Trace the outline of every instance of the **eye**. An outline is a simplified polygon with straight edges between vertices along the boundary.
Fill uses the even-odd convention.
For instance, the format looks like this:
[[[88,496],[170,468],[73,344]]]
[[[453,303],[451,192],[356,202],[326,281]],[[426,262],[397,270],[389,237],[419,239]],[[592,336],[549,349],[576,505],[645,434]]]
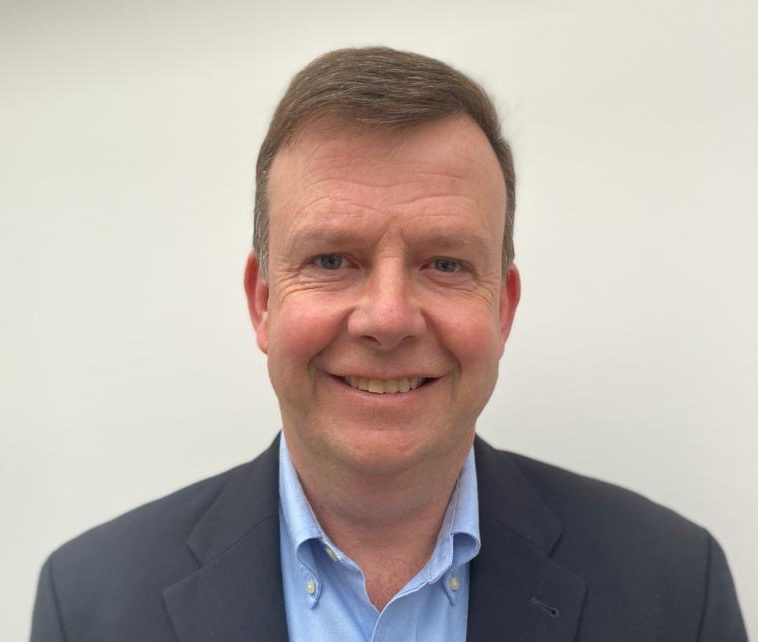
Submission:
[[[447,258],[438,258],[433,261],[433,265],[434,269],[441,272],[450,273],[456,272],[461,270],[463,266],[462,266],[461,262],[455,259]]]
[[[344,257],[338,254],[323,254],[315,257],[314,262],[316,266],[326,270],[337,270],[344,266],[345,261]]]

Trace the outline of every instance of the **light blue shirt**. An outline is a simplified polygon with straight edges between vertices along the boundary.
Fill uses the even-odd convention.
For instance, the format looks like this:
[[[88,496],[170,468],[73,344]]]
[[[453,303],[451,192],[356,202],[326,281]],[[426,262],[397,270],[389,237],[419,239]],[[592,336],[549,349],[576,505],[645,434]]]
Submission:
[[[426,564],[389,602],[380,613],[370,602],[365,587],[365,576],[359,567],[332,543],[320,526],[303,491],[282,434],[280,445],[280,542],[284,597],[290,642],[465,642],[466,635],[469,585],[469,562],[478,554],[480,546],[477,484],[473,448],[469,452],[451,497],[432,555]]]

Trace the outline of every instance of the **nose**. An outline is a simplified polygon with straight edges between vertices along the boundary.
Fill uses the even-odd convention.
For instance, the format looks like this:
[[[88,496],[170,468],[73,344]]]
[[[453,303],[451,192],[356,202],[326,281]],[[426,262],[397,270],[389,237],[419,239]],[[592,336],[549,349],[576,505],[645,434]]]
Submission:
[[[384,265],[375,266],[366,276],[359,300],[348,320],[348,331],[352,336],[369,342],[379,349],[390,350],[405,342],[412,341],[420,336],[426,328],[426,321],[405,266],[398,262]]]

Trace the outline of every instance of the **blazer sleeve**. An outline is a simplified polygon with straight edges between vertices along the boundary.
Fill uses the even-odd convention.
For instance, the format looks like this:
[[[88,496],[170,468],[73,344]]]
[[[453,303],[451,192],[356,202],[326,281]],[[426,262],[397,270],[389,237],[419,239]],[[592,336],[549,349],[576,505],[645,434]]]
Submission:
[[[713,537],[709,536],[709,558],[706,591],[698,642],[748,642],[747,633],[742,617],[733,580],[723,551],[718,543]]]
[[[41,569],[32,619],[31,642],[68,642],[63,629],[57,595],[53,580],[52,567],[52,557],[48,559]]]

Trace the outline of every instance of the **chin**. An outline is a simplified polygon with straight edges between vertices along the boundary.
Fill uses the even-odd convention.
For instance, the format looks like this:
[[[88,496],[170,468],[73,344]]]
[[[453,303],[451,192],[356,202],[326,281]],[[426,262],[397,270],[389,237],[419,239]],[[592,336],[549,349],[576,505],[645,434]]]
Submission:
[[[404,430],[374,430],[368,429],[348,440],[333,444],[334,455],[358,473],[365,475],[384,475],[397,474],[411,470],[420,464],[426,463],[440,456],[439,444],[431,444],[427,434],[423,437],[414,431]]]

